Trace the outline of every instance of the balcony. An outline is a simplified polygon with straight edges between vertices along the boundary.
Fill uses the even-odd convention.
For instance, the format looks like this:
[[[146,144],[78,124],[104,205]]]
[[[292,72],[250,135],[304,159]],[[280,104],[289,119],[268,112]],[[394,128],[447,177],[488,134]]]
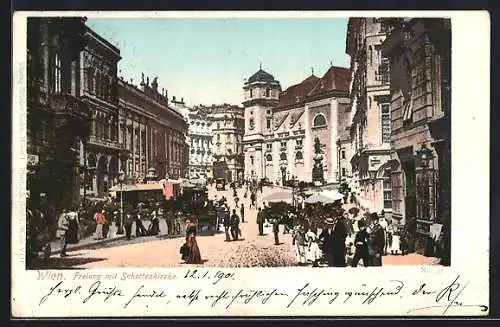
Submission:
[[[280,146],[279,150],[282,151],[287,151],[287,146]]]
[[[85,103],[68,93],[58,93],[50,96],[49,103],[50,107],[54,109],[54,113],[56,117],[56,125],[60,128],[65,128],[73,135],[84,138],[88,137],[90,130],[90,109]]]
[[[295,146],[295,150],[299,150],[303,148],[303,146],[304,145],[300,144]]]

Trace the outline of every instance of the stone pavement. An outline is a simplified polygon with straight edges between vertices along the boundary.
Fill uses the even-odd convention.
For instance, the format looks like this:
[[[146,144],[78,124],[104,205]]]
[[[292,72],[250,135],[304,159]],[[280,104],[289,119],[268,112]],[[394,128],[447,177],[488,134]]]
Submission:
[[[104,245],[110,243],[114,243],[120,240],[125,240],[125,234],[119,235],[113,235],[115,236],[105,238],[100,240],[95,239],[93,235],[80,240],[77,244],[67,244],[67,252],[69,252],[87,248],[92,248],[100,245]],[[146,236],[137,238],[137,240],[147,241],[154,240],[158,238],[164,238],[167,234],[167,227],[166,223],[164,219],[160,219],[160,231],[159,235],[155,236]],[[56,255],[60,254],[61,249],[59,240],[55,240],[51,242],[52,255]],[[132,228],[132,239],[136,239],[135,237],[135,223]],[[148,220],[143,222],[145,228],[148,228],[150,223]]]
[[[257,209],[249,209],[249,198],[243,199],[244,190],[238,190],[238,195],[245,205],[245,223],[241,223],[242,237],[239,241],[225,242],[225,236],[222,228],[222,232],[212,236],[198,236],[197,241],[200,249],[203,262],[200,266],[209,267],[276,267],[297,266],[290,234],[283,235],[283,227],[280,225],[280,245],[274,245],[274,239],[271,226],[265,228],[265,236],[258,236],[258,226],[256,222]],[[46,270],[56,267],[60,269],[75,268],[85,269],[94,268],[140,267],[144,268],[165,267],[177,267],[186,266],[180,259],[179,249],[184,242],[184,237],[170,239],[155,236],[135,238],[129,241],[125,240],[112,241],[107,244],[87,245],[85,249],[74,250],[65,258],[59,258],[55,256],[43,263]],[[382,265],[424,265],[435,264],[435,258],[428,258],[414,254],[403,256],[384,256]],[[231,190],[218,192],[213,188],[209,188],[209,194],[212,199],[216,193],[219,199],[223,194],[227,199],[232,209],[234,204]],[[258,206],[262,205],[260,199],[274,192],[283,190],[279,188],[270,188],[266,187],[263,194],[258,194],[257,200]],[[160,226],[161,232],[166,231],[166,227]]]

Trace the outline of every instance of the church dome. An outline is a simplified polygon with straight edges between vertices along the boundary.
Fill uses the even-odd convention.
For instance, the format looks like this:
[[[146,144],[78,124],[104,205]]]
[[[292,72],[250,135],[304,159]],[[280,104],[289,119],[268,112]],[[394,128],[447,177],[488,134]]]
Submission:
[[[270,74],[261,69],[259,69],[256,73],[251,76],[248,80],[249,83],[258,82],[271,82],[275,81],[273,75]]]

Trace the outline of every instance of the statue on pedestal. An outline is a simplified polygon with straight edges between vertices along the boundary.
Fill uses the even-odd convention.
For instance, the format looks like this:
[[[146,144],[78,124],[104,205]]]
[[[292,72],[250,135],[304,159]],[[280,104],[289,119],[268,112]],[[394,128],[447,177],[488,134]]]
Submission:
[[[316,137],[314,141],[314,151],[315,155],[313,159],[314,160],[314,164],[312,172],[312,177],[313,183],[317,181],[322,183],[324,182],[323,165],[322,160],[323,162],[323,153],[322,146],[318,137]]]

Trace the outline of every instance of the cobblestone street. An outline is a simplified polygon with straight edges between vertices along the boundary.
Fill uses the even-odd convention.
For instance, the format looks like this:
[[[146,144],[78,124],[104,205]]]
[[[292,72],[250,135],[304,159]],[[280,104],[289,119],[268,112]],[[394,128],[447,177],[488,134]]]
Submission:
[[[249,200],[243,198],[244,190],[238,190],[239,198],[244,199],[245,209],[245,223],[241,223],[242,239],[230,242],[225,242],[225,234],[221,232],[213,236],[198,236],[197,240],[202,256],[203,262],[202,266],[209,267],[274,267],[297,266],[292,245],[291,235],[282,233],[283,229],[280,230],[280,245],[275,246],[271,226],[264,228],[264,236],[258,236],[258,227],[256,223],[256,209],[248,209]],[[67,258],[59,258],[56,254],[42,265],[48,268],[103,268],[126,267],[130,268],[141,267],[180,267],[185,266],[180,259],[179,249],[184,241],[184,237],[170,239],[144,238],[134,238],[130,241],[122,240],[110,243],[105,246],[95,246],[82,250],[72,251]],[[436,258],[427,258],[414,253],[406,256],[385,256],[383,260],[384,265],[429,265],[436,264]],[[232,191],[216,192],[214,188],[209,187],[209,195],[212,199],[216,193],[218,197],[225,196],[233,209],[234,205]],[[262,206],[261,199],[275,192],[289,192],[291,197],[291,191],[278,188],[265,187],[263,193],[258,195],[257,203]]]

